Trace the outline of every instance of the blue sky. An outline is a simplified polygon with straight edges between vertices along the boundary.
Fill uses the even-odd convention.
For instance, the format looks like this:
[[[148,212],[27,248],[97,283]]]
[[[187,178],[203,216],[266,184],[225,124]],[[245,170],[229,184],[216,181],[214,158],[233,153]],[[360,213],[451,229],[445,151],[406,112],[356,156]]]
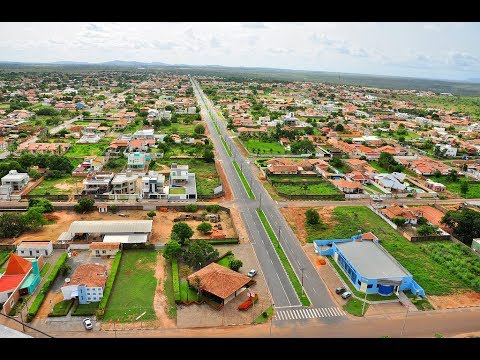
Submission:
[[[116,60],[128,60],[177,64],[265,67],[358,73],[459,80],[480,78],[480,23],[257,23],[174,23],[0,23],[0,61],[47,62],[63,60],[97,62]]]

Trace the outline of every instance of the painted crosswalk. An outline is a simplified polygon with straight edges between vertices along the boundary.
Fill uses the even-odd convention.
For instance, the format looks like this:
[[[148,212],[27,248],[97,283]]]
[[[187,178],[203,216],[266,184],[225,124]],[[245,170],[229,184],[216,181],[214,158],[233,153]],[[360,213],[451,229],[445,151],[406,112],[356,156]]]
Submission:
[[[290,320],[311,319],[315,318],[336,317],[344,316],[345,312],[341,309],[337,307],[330,307],[326,308],[310,308],[288,309],[283,310],[277,309],[274,320]]]

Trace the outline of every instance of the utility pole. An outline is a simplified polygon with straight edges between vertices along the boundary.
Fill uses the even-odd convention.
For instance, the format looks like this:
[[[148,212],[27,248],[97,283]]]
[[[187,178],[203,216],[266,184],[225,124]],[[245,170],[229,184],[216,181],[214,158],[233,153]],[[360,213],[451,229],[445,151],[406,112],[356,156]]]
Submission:
[[[303,277],[304,271],[304,267],[302,267],[300,268],[301,272],[301,280],[302,292],[302,296],[304,296],[304,287],[303,283],[304,275]]]
[[[272,315],[270,321],[271,319],[270,324],[270,338],[272,335],[272,328],[273,318],[275,315],[275,305],[276,304],[272,303]]]
[[[365,289],[365,295],[363,304],[362,309],[362,315],[363,317],[365,312],[365,308],[367,293],[367,289]]]

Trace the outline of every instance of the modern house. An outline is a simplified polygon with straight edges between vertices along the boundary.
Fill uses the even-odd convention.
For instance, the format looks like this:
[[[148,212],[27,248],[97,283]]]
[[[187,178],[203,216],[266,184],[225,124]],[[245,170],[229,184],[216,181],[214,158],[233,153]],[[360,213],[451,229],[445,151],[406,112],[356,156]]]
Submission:
[[[382,213],[384,215],[391,220],[391,219],[396,218],[404,218],[406,224],[416,225],[419,218],[423,216],[423,211],[415,208],[408,208],[400,206],[396,204],[393,204],[390,206],[380,210]]]
[[[132,137],[134,139],[154,139],[154,129],[146,129],[144,130],[139,130],[134,133]]]
[[[346,180],[340,179],[342,180],[331,180],[331,183],[337,188],[341,191],[346,194],[358,194],[363,193],[363,187],[361,183],[357,181],[352,181]]]
[[[169,187],[167,185],[165,188],[165,175],[161,174],[157,174],[159,173],[154,171],[149,171],[147,175],[142,176],[142,198],[147,199],[167,199]]]
[[[133,170],[143,170],[145,167],[146,159],[146,155],[143,153],[136,152],[128,154],[127,168]]]
[[[125,173],[116,174],[111,183],[112,187],[112,194],[135,194],[137,191],[137,180],[139,176],[138,174],[133,174],[130,170]]]
[[[81,194],[105,194],[110,192],[112,187],[111,183],[114,177],[114,173],[106,172],[102,172],[98,173],[93,173],[87,176],[87,177],[83,182],[84,188]]]
[[[200,287],[201,291],[213,297],[216,301],[224,305],[244,291],[248,286],[246,285],[253,281],[250,277],[213,262],[196,272],[188,276],[187,280],[190,285],[196,288]]]
[[[100,257],[105,256],[114,256],[120,249],[120,243],[112,242],[113,243],[98,242],[94,242],[92,243],[91,243],[89,248],[92,253],[92,256]]]
[[[10,170],[8,174],[1,178],[1,183],[2,185],[6,185],[11,187],[12,191],[17,191],[21,190],[26,186],[29,181],[29,177],[27,173],[18,173],[17,170]]]
[[[79,304],[87,304],[91,302],[99,302],[103,296],[103,292],[107,279],[107,271],[106,266],[98,264],[80,264],[75,270],[71,278],[70,282],[65,284],[61,289],[64,300],[69,300],[73,298],[78,298]]]
[[[53,246],[51,241],[22,241],[16,248],[17,255],[24,257],[29,257],[50,256],[53,251]]]
[[[386,173],[378,174],[374,176],[374,180],[380,185],[386,189],[390,191],[397,192],[402,192],[406,191],[407,186],[403,182],[406,176],[404,173],[394,172],[390,174]]]
[[[40,269],[43,265],[43,257],[35,258],[25,259],[15,254],[11,254],[5,271],[0,278],[0,304],[4,304],[1,310],[2,314],[8,314],[22,296],[32,294],[40,282]]]
[[[435,147],[440,149],[438,150],[446,157],[455,157],[457,154],[458,147],[453,147],[449,144],[436,144]]]
[[[425,186],[430,189],[436,192],[442,192],[446,190],[446,186],[444,184],[437,182],[434,181],[430,179],[427,179],[425,183]]]
[[[380,245],[377,237],[370,232],[353,236],[349,239],[314,240],[314,246],[315,252],[321,255],[327,255],[332,256],[334,261],[340,266],[356,289],[363,292],[369,293],[377,293],[381,295],[387,296],[402,290],[409,290],[414,294],[425,296],[425,291],[413,280],[413,276],[399,263]]]
[[[197,198],[196,180],[195,173],[189,173],[189,165],[179,165],[175,163],[172,163],[170,169],[169,184],[170,186],[168,199],[173,201],[178,200],[196,200]]]

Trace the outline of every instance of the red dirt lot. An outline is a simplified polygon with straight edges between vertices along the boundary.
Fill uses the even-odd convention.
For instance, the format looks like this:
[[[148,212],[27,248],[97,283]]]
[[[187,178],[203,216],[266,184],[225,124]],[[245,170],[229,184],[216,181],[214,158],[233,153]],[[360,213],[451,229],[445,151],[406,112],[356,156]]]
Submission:
[[[428,296],[429,302],[437,309],[449,309],[453,308],[474,307],[480,307],[480,293],[471,291],[459,294],[450,295],[444,296]]]

